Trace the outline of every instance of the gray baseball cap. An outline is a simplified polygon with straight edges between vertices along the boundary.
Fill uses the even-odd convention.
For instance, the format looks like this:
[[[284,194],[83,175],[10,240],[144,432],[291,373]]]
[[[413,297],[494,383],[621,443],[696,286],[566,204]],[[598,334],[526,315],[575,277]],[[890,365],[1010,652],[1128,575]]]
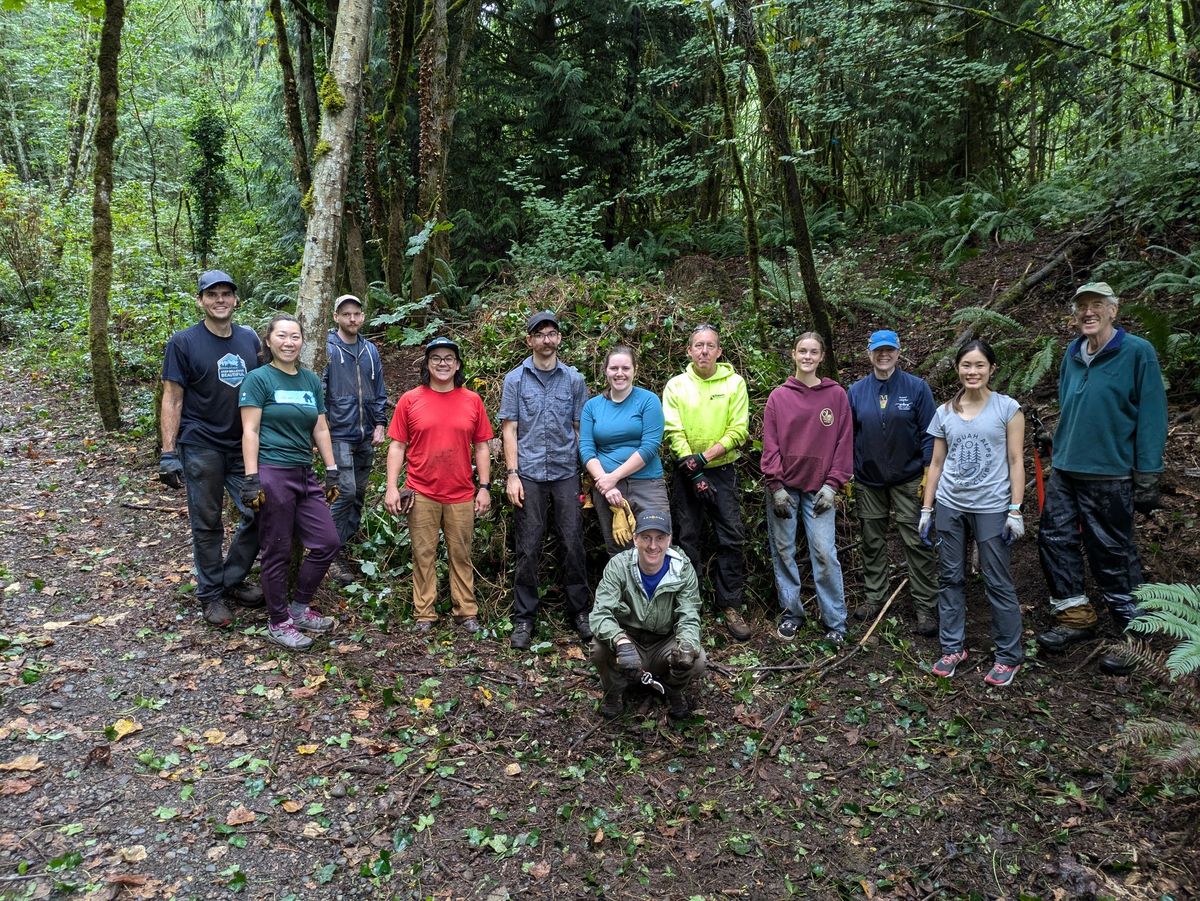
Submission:
[[[643,510],[636,518],[635,534],[640,534],[647,531],[656,530],[667,534],[671,534],[671,522],[669,514],[654,510]]]

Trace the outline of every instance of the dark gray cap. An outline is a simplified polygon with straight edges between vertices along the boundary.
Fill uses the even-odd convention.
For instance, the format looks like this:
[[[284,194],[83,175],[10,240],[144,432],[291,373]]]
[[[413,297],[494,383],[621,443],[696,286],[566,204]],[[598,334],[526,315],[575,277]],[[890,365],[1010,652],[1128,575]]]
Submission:
[[[237,286],[233,279],[228,273],[218,270],[210,270],[201,274],[198,284],[198,293],[202,293],[206,290],[216,285],[226,283],[233,287],[234,291],[237,292]]]
[[[669,514],[654,510],[643,510],[636,518],[635,534],[640,534],[646,531],[656,530],[667,534],[671,534],[671,522]]]
[[[439,348],[449,348],[453,350],[458,358],[461,360],[461,353],[458,345],[448,337],[440,336],[434,338],[426,345],[424,351],[426,359],[432,351]]]
[[[553,324],[556,329],[560,327],[556,314],[549,310],[546,310],[532,314],[527,321],[527,333],[531,334],[545,324]]]

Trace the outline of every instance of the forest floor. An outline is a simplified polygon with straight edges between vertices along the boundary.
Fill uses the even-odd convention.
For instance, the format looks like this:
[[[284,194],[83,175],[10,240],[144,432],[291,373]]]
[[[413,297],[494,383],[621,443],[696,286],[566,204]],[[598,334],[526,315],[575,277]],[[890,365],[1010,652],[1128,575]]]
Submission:
[[[0,898],[45,898],[78,891],[99,898],[368,898],[651,897],[1194,898],[1200,878],[1196,848],[1197,797],[1159,782],[1117,743],[1126,722],[1179,715],[1164,689],[1137,676],[1111,680],[1095,669],[1101,637],[1056,658],[1038,655],[1032,634],[1045,624],[1045,592],[1032,539],[1017,546],[1014,569],[1026,616],[1028,662],[1010,689],[988,689],[981,680],[990,659],[989,615],[978,583],[971,588],[969,663],[953,681],[936,681],[925,669],[939,655],[935,639],[913,637],[911,603],[903,590],[869,641],[856,623],[848,647],[836,653],[811,629],[789,645],[774,638],[773,610],[752,607],[753,640],[738,645],[706,619],[712,663],[689,724],[672,729],[662,704],[650,696],[616,723],[597,718],[598,684],[583,649],[553,612],[543,622],[532,652],[510,651],[501,612],[474,638],[448,627],[422,638],[399,623],[386,632],[357,617],[344,595],[323,589],[322,607],[339,615],[339,628],[307,653],[289,654],[265,642],[262,611],[242,611],[233,629],[208,628],[192,599],[190,544],[184,498],[158,484],[146,441],[106,435],[94,424],[89,399],[55,376],[7,364],[0,385],[0,468],[5,476],[0,527]],[[1200,557],[1190,526],[1200,494],[1197,429],[1172,426],[1164,509],[1139,522],[1148,580],[1193,581]],[[853,606],[861,583],[849,564],[846,585]],[[765,554],[750,552],[751,567],[769,567]]]

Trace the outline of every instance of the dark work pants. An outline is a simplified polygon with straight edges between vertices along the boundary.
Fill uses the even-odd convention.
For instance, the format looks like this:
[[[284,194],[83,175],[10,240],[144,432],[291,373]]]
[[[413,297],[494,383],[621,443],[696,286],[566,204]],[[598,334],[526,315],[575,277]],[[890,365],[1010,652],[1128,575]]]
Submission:
[[[516,557],[513,620],[533,622],[539,606],[539,567],[551,508],[559,541],[559,551],[568,616],[572,624],[577,616],[590,610],[590,599],[586,571],[582,521],[579,498],[580,484],[577,475],[566,479],[544,482],[521,478],[524,494],[524,506],[515,509]]]
[[[745,577],[744,548],[744,531],[741,519],[736,474],[732,464],[704,470],[716,492],[716,504],[707,504],[699,499],[692,488],[691,479],[676,470],[671,479],[671,509],[675,543],[685,551],[698,575],[703,572],[701,553],[703,526],[706,521],[711,523],[716,545],[713,576],[715,605],[718,610],[741,607],[743,600],[742,594]]]
[[[187,499],[197,588],[196,595],[201,604],[220,599],[225,591],[237,585],[246,578],[259,550],[258,530],[254,514],[241,503],[240,495],[244,474],[241,450],[228,451],[195,445],[180,444],[177,449],[185,472]],[[231,541],[228,554],[223,557],[224,523],[224,500],[227,491],[241,512],[241,522]]]
[[[1046,487],[1045,505],[1041,516],[1038,539],[1039,555],[1052,602],[1084,598],[1084,553],[1106,603],[1122,628],[1137,612],[1131,594],[1142,582],[1140,560],[1134,541],[1133,485],[1131,479],[1084,479],[1053,469]]]
[[[261,465],[259,474],[265,499],[258,513],[259,532],[263,553],[261,582],[270,623],[277,624],[288,619],[288,573],[291,560],[293,536],[297,537],[308,551],[299,569],[293,600],[296,604],[309,606],[319,584],[340,548],[340,542],[321,487],[310,466],[288,467]]]
[[[706,667],[706,656],[703,649],[697,649],[697,657],[687,672],[681,676],[675,676],[670,672],[668,656],[679,646],[674,634],[654,639],[639,641],[627,633],[640,655],[643,669],[668,688],[683,690],[693,681],[703,675]],[[629,679],[617,668],[615,654],[606,643],[593,640],[590,658],[596,666],[604,692],[624,692],[629,686]]]
[[[334,440],[332,445],[339,476],[339,496],[330,509],[341,543],[346,544],[359,530],[364,502],[374,460],[374,446],[370,438],[362,442],[356,443]]]

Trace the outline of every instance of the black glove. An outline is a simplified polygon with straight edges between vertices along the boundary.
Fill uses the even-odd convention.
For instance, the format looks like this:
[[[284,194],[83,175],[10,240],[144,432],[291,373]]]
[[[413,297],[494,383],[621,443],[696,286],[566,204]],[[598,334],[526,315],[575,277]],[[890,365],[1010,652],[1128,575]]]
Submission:
[[[715,487],[707,476],[703,471],[699,471],[691,476],[691,482],[693,490],[698,498],[706,503],[715,505],[717,494]]]
[[[1133,472],[1133,504],[1136,512],[1147,514],[1160,507],[1159,473],[1149,472]]]
[[[642,670],[642,662],[640,654],[636,646],[631,641],[626,641],[617,645],[615,650],[617,669],[629,677],[636,677]]]
[[[265,501],[265,495],[262,489],[259,475],[255,473],[244,477],[240,495],[241,502],[250,509],[257,511]]]
[[[707,465],[707,460],[703,454],[697,453],[684,457],[678,461],[677,469],[689,475],[693,475],[704,470]]]
[[[1052,456],[1053,438],[1052,434],[1043,426],[1039,424],[1034,433],[1033,438],[1034,446],[1039,455],[1048,458]]]
[[[163,452],[160,457],[158,474],[159,480],[171,489],[177,490],[183,487],[184,472],[182,464],[175,452]]]
[[[694,665],[697,655],[696,650],[689,645],[678,645],[668,654],[667,659],[670,674],[677,679],[685,677]]]
[[[337,467],[326,468],[324,491],[326,502],[331,505],[336,501],[340,494],[339,481],[339,472]]]

